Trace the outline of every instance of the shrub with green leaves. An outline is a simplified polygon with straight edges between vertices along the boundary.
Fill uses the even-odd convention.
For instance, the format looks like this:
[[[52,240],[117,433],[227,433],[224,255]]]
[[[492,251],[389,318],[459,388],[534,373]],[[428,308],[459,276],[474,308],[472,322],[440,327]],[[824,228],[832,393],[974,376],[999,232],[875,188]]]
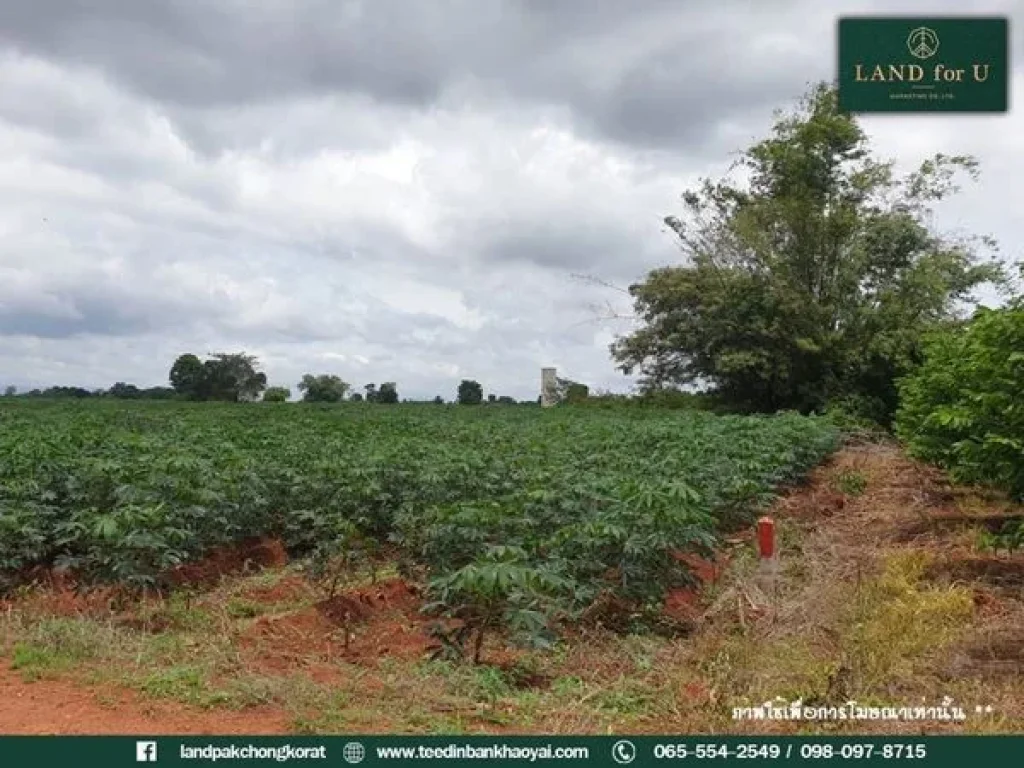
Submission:
[[[471,640],[473,644],[472,661],[480,663],[485,636],[489,632],[504,628],[530,645],[541,647],[549,644],[553,638],[548,619],[572,588],[572,583],[557,574],[556,569],[534,563],[525,550],[517,547],[492,546],[475,561],[430,582],[429,589],[435,600],[425,606],[425,610],[462,621],[451,639],[462,653],[468,652],[467,643]]]
[[[990,486],[1004,490],[1017,499],[1024,499],[1024,313],[1024,306],[1016,305],[1000,310],[982,309],[968,323],[932,337],[926,346],[924,362],[916,372],[902,380],[900,388],[902,404],[897,416],[896,433],[906,443],[911,454],[947,469],[955,481]]]

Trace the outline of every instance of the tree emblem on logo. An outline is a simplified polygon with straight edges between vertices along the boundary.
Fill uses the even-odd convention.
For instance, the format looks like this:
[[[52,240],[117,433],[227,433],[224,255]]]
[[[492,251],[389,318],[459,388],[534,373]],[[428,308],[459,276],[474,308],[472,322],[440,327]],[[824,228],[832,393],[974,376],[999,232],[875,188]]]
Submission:
[[[937,53],[939,46],[939,38],[935,31],[926,27],[920,27],[911,31],[907,40],[907,45],[910,52],[913,56],[922,59],[926,59],[933,56]]]

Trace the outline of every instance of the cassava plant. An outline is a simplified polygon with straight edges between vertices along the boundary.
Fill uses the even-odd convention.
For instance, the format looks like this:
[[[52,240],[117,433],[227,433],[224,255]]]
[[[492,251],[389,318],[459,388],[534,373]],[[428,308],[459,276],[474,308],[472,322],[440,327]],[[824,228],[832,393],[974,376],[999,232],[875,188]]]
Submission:
[[[492,547],[478,561],[462,567],[453,573],[434,579],[429,585],[429,591],[435,600],[425,607],[425,611],[461,621],[461,626],[448,636],[451,647],[451,637],[464,654],[470,652],[465,644],[472,642],[472,660],[476,665],[481,662],[485,636],[502,628],[532,645],[545,646],[553,640],[549,628],[552,609],[556,607],[558,596],[564,593],[568,585],[564,579],[540,567],[532,567],[524,550],[514,547]]]

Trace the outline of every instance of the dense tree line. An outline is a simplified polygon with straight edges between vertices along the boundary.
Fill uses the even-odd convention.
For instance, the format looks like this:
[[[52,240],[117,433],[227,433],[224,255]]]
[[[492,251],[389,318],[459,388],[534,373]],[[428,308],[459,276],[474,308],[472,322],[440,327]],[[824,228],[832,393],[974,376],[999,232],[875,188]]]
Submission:
[[[36,388],[19,393],[14,386],[7,386],[4,391],[4,396],[9,397],[40,398],[50,399],[57,398],[72,398],[76,399],[91,398],[112,398],[142,400],[166,400],[177,399],[177,395],[173,388],[165,387],[158,387],[140,388],[134,385],[119,382],[108,389],[86,389],[81,387],[61,386],[54,386],[43,389]]]
[[[144,389],[119,381],[107,390],[64,386],[57,386],[20,393],[12,386],[6,387],[4,394],[9,397],[58,398],[87,398],[106,397],[124,399],[143,399],[240,402],[288,402],[293,392],[286,386],[267,386],[267,378],[255,356],[240,352],[212,354],[204,361],[192,353],[182,354],[172,363],[168,376],[171,387],[152,387]],[[303,402],[316,403],[361,402],[379,404],[416,403],[442,405],[447,403],[441,395],[422,401],[400,398],[396,382],[367,383],[360,393],[336,374],[318,374],[306,373],[296,386]],[[461,404],[484,404],[483,388],[478,382],[465,380],[459,386],[455,401]],[[530,400],[519,403],[512,397],[490,394],[485,401],[491,405],[536,405],[538,401]],[[566,400],[574,402],[586,397],[587,387],[570,382],[564,382],[576,395]]]

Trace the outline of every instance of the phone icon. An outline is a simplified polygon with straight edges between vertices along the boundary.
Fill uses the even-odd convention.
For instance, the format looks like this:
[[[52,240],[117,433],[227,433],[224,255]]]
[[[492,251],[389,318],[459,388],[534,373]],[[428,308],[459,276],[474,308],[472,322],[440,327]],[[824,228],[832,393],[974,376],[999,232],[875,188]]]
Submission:
[[[627,764],[631,763],[635,760],[637,751],[635,746],[632,742],[625,740],[619,740],[612,747],[612,756],[615,761],[620,764]]]

